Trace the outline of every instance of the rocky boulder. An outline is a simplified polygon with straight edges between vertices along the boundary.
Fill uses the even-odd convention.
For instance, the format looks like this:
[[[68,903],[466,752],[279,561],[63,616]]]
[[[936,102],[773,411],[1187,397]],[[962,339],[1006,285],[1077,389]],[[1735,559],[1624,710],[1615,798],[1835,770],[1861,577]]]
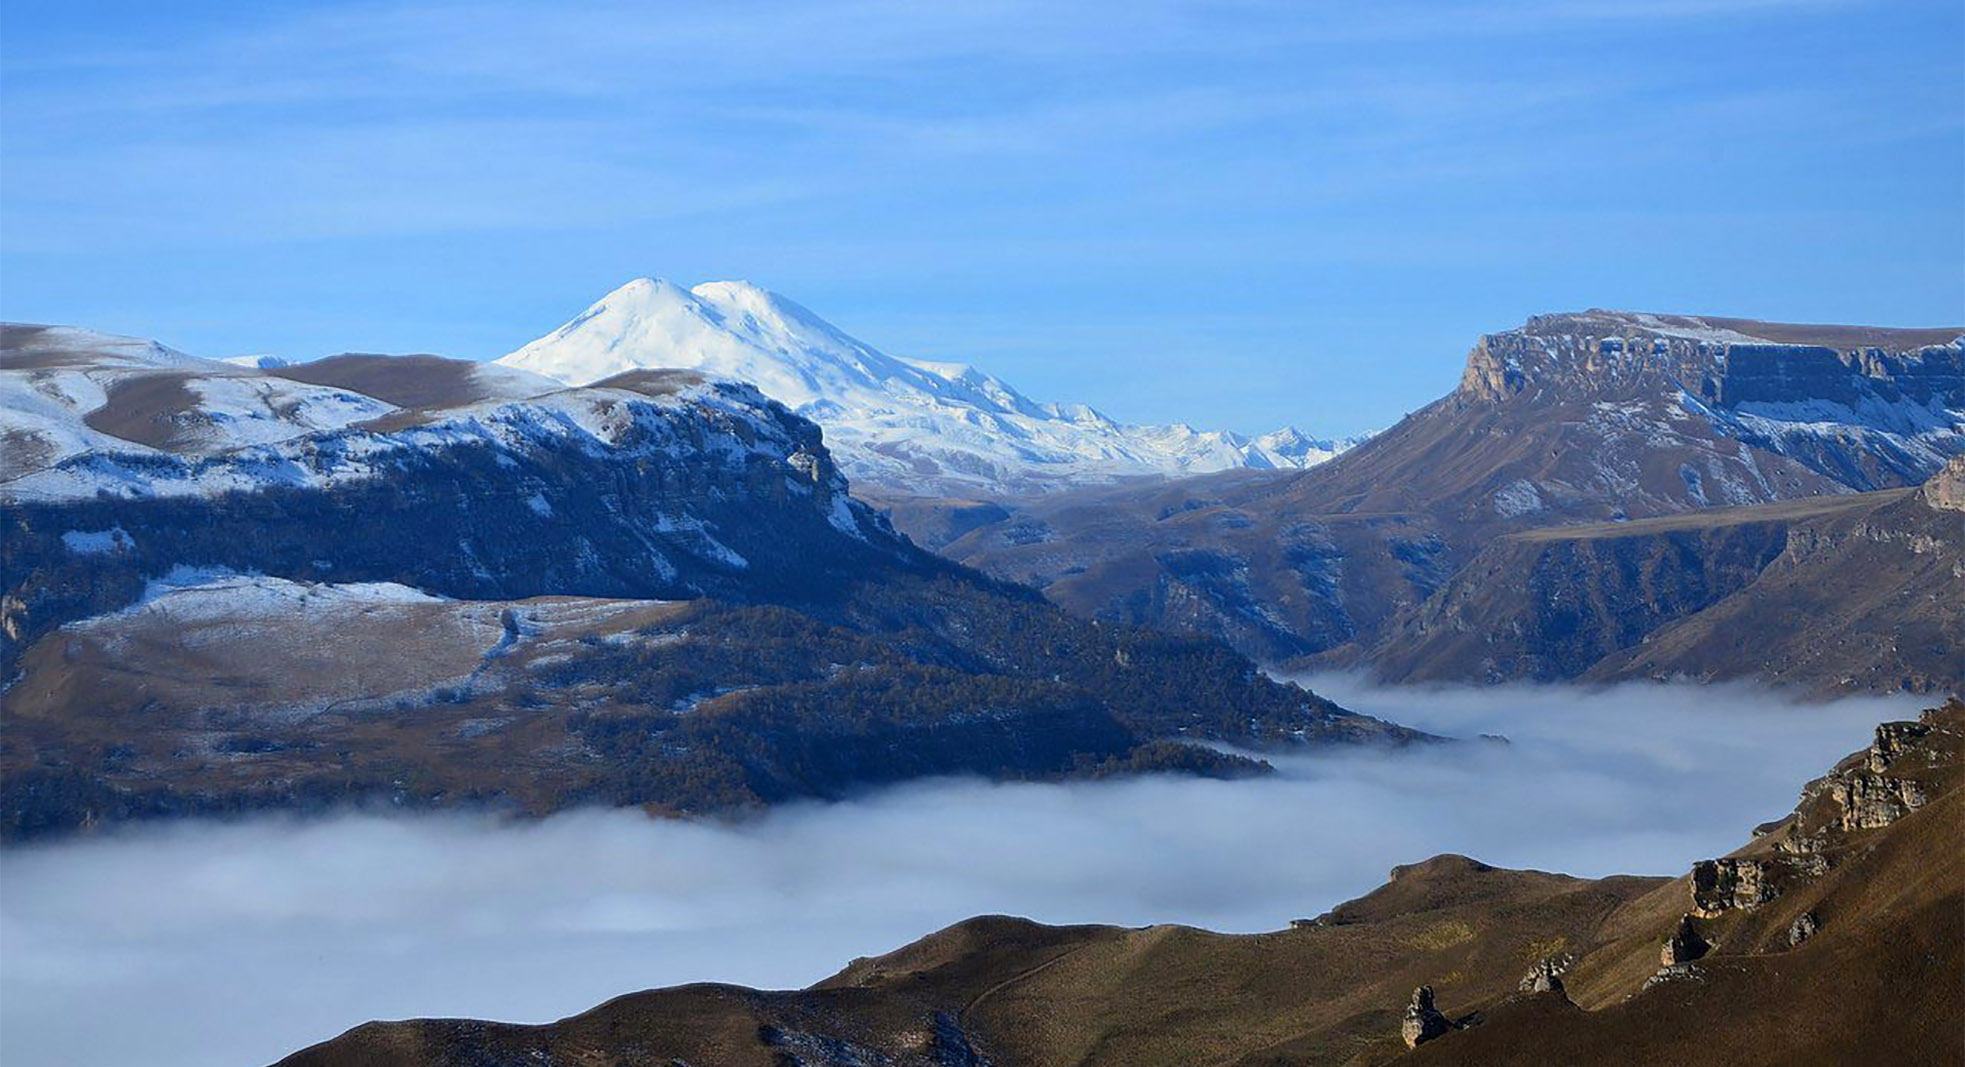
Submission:
[[[1561,976],[1574,961],[1573,955],[1565,954],[1560,956],[1545,958],[1537,962],[1521,980],[1518,985],[1519,991],[1526,994],[1555,993],[1564,993],[1564,987]]]
[[[1931,726],[1920,722],[1903,721],[1878,724],[1876,728],[1874,741],[1868,752],[1866,762],[1870,772],[1881,774],[1917,740],[1926,736],[1931,732]]]
[[[1443,1035],[1453,1029],[1453,1023],[1435,1006],[1434,993],[1430,986],[1421,986],[1415,989],[1410,1003],[1405,1012],[1401,1030],[1402,1037],[1408,1048],[1414,1048],[1423,1043]]]

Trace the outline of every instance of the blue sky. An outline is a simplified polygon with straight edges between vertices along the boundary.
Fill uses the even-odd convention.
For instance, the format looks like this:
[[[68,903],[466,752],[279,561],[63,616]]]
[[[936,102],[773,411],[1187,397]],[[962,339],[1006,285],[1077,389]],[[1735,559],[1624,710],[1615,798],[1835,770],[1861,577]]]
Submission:
[[[199,354],[424,351],[489,359],[548,331],[629,277],[746,278],[784,293],[894,354],[970,361],[1042,399],[1085,400],[1118,417],[1260,431],[1285,422],[1332,433],[1383,425],[1451,387],[1472,339],[1541,311],[1610,306],[1804,320],[1928,325],[1965,322],[1965,7],[1954,0],[1501,0],[1491,3],[1160,2],[804,3],[113,3],[5,1],[0,23],[0,316],[150,335]]]

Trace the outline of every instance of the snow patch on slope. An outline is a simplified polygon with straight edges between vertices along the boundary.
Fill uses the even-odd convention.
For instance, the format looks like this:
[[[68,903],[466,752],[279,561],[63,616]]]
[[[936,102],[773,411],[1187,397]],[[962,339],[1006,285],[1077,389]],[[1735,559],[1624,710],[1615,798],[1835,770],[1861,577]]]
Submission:
[[[440,603],[445,599],[396,583],[378,582],[330,584],[303,582],[255,574],[244,574],[220,568],[202,568],[179,564],[163,575],[149,580],[138,600],[117,614],[147,612],[186,622],[266,618],[317,610],[356,610],[391,605]],[[90,619],[71,626],[87,627]]]
[[[0,484],[6,485],[88,454],[160,457],[168,453],[153,444],[116,435],[134,431],[112,427],[115,433],[89,425],[89,418],[110,404],[118,388],[152,386],[151,411],[134,402],[126,421],[167,432],[172,451],[205,455],[336,429],[395,411],[393,406],[360,393],[273,377],[231,363],[194,357],[155,342],[64,327],[9,326],[5,325],[6,345],[0,356]]]

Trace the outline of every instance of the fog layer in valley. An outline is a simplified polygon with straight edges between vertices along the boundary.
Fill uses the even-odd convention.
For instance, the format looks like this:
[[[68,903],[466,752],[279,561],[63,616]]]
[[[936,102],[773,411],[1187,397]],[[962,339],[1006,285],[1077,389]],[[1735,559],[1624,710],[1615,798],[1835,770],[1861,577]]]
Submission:
[[[1343,678],[1316,678],[1316,687],[1356,709],[1459,737],[1501,732],[1514,742],[1277,758],[1278,776],[1234,783],[1161,778],[1067,785],[940,781],[890,790],[850,803],[798,806],[739,823],[654,822],[635,812],[584,812],[524,825],[466,816],[364,817],[164,826],[0,855],[0,930],[9,963],[0,974],[0,1058],[9,1063],[211,1065],[263,1063],[372,1017],[463,1015],[544,1022],[634,989],[699,980],[796,987],[969,915],[1002,911],[1055,922],[1185,923],[1232,931],[1270,930],[1372,889],[1392,866],[1452,850],[1498,864],[1598,875],[1619,872],[1670,874],[1741,844],[1752,825],[1788,811],[1801,784],[1865,741],[1874,722],[1913,715],[1923,702],[1909,697],[1798,705],[1750,688],[1376,690]]]

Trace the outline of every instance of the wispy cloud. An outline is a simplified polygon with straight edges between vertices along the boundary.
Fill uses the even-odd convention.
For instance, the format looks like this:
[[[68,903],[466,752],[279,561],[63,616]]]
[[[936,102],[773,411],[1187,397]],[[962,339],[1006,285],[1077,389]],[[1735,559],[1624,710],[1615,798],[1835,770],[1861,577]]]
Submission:
[[[1322,409],[1302,405],[1343,369],[1338,354],[1372,344],[1450,381],[1461,350],[1433,345],[1438,331],[1464,337],[1558,305],[1705,306],[1763,317],[1932,320],[1957,317],[1956,199],[1965,189],[1956,4],[1813,0],[1691,0],[1332,3],[1150,1],[1128,4],[741,1],[724,5],[403,1],[325,4],[129,6],[113,18],[17,4],[0,39],[0,93],[5,93],[0,314],[161,334],[189,349],[317,354],[393,338],[398,347],[492,356],[538,335],[626,276],[743,274],[780,288],[850,325],[904,293],[917,314],[957,321],[987,302],[1011,309],[993,334],[1057,332],[1049,348],[996,352],[951,331],[926,343],[1043,394],[1104,404],[1120,417],[1262,431],[1282,422],[1339,419],[1332,433],[1376,425],[1429,398],[1386,380]],[[1136,358],[1137,350],[1067,348],[1066,336],[1121,336],[1136,317],[1170,310],[1139,296],[1178,276],[1215,284],[1180,337],[1223,315],[1276,321],[1238,351],[1278,376],[1261,397],[1197,397],[1182,383],[1128,382],[1140,405],[1111,401],[1093,367]],[[1621,258],[1593,236],[1630,231],[1648,254]],[[1721,272],[1696,261],[1722,246],[1753,262]],[[1850,165],[1844,154],[1922,160],[1921,166]],[[1411,333],[1418,293],[1437,332]],[[1188,354],[1168,339],[1152,355],[1170,365]]]

